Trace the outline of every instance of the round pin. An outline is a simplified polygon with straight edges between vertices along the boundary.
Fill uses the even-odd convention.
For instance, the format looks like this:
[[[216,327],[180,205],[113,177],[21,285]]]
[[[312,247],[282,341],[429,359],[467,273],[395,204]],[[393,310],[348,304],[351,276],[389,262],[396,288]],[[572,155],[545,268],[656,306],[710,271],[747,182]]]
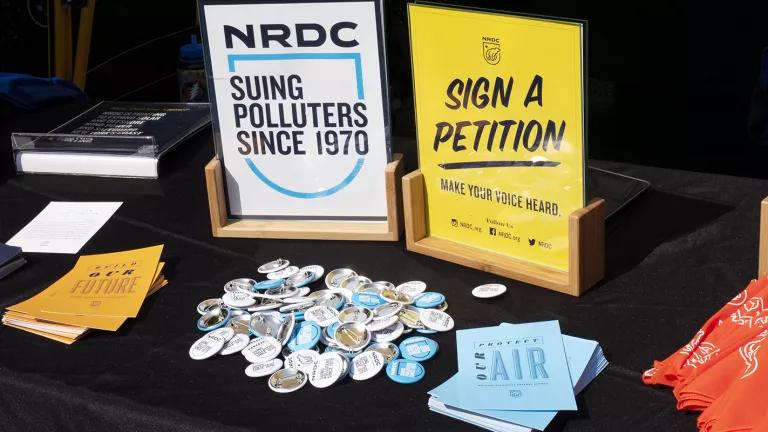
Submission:
[[[286,281],[282,279],[268,279],[259,282],[254,285],[253,289],[258,291],[267,290],[278,287],[282,286]]]
[[[305,271],[299,270],[299,271],[288,277],[285,280],[286,283],[295,287],[299,288],[309,284],[309,283],[313,282],[314,274],[310,271]]]
[[[295,326],[296,320],[295,316],[292,314],[286,314],[288,315],[283,315],[281,323],[277,333],[276,338],[281,344],[282,346],[286,345],[292,335]]]
[[[403,305],[398,303],[386,303],[377,307],[373,310],[374,320],[379,320],[387,318],[393,316],[397,316],[397,315],[403,307]]]
[[[352,303],[358,306],[361,306],[370,309],[372,309],[387,303],[387,302],[382,299],[379,294],[375,293],[367,292],[357,292],[352,295]]]
[[[446,311],[448,308],[448,302],[446,301],[444,302],[435,308],[441,311]]]
[[[292,352],[288,346],[285,346],[282,351],[281,353],[284,357],[288,357]],[[318,346],[314,346],[314,347],[308,349],[319,353],[320,350]]]
[[[307,299],[310,299],[316,302],[317,305],[325,305],[334,309],[338,310],[345,304],[345,300],[344,296],[340,294],[329,289],[324,289],[326,290],[322,290],[311,292],[307,297]]]
[[[234,330],[227,328],[222,328],[210,332],[206,334],[193,343],[189,351],[189,356],[194,360],[201,360],[209,358],[220,352],[226,342],[234,336]]]
[[[345,323],[340,325],[336,331],[334,339],[335,339],[342,349],[345,349],[349,351],[359,351],[366,347],[371,342],[371,334],[364,324],[354,322],[356,323]]]
[[[443,294],[434,292],[426,292],[417,296],[414,300],[414,306],[421,308],[433,308],[438,306],[445,301],[445,297]]]
[[[420,329],[416,329],[415,328],[416,332],[423,334],[432,334],[439,333],[435,330],[434,330],[423,328],[418,328]]]
[[[247,278],[237,278],[239,279],[234,279],[228,282],[224,285],[224,291],[227,292],[248,291],[252,291],[256,283],[253,279]]]
[[[320,354],[316,350],[304,349],[293,352],[287,356],[285,362],[286,368],[297,369],[310,375],[314,364]]]
[[[339,313],[336,309],[333,309],[325,305],[317,305],[319,306],[314,306],[306,310],[304,314],[304,319],[308,321],[314,321],[321,327],[326,327],[336,321]]]
[[[270,389],[278,393],[289,393],[297,390],[304,386],[307,382],[307,374],[301,371],[294,369],[282,369],[273,373],[268,380],[268,384]]]
[[[420,320],[420,315],[421,309],[416,308],[411,306],[407,306],[402,308],[398,315],[401,322],[405,325],[410,328],[423,328],[424,326]]]
[[[408,281],[410,282],[405,282],[399,285],[395,288],[396,291],[401,292],[413,297],[424,292],[427,286],[425,282],[421,281]]]
[[[332,288],[334,289],[330,289],[330,291],[342,296],[344,300],[345,303],[350,303],[353,295],[354,294],[351,290],[343,288]]]
[[[379,342],[371,344],[365,351],[375,351],[381,354],[384,358],[384,362],[389,363],[399,357],[399,348],[394,344],[390,342]]]
[[[354,357],[351,361],[350,375],[352,379],[357,381],[369,379],[378,374],[383,368],[385,364],[385,359],[383,355],[376,351],[364,351]]]
[[[213,299],[208,299],[201,302],[199,304],[197,307],[197,310],[200,315],[204,315],[208,312],[215,309],[219,309],[223,303],[220,298],[211,298]]]
[[[413,298],[407,294],[399,292],[393,289],[386,289],[381,291],[380,295],[385,301],[390,303],[395,302],[403,304],[408,305],[413,303]]]
[[[389,378],[398,383],[403,384],[411,384],[419,381],[425,376],[425,368],[419,363],[414,361],[402,359],[398,359],[388,363],[386,371]]]
[[[276,299],[280,299],[288,297],[292,297],[298,294],[299,288],[286,284],[281,285],[281,286],[268,289],[265,293],[265,295],[272,297]]]
[[[376,331],[372,333],[372,339],[377,342],[390,342],[395,340],[402,335],[404,330],[404,324],[399,320],[392,325],[381,330]]]
[[[381,319],[371,321],[365,325],[371,332],[378,331],[388,327],[396,323],[400,318],[396,316],[389,316],[389,317]]]
[[[292,302],[288,302],[283,306],[281,306],[278,310],[283,313],[300,311],[304,311],[315,305],[314,301],[304,299],[303,301],[294,303]]]
[[[250,341],[249,335],[245,334],[241,334],[237,333],[228,341],[224,345],[219,353],[221,355],[230,355],[241,351],[247,346]]]
[[[277,309],[283,305],[283,303],[277,299],[267,298],[257,298],[257,303],[252,306],[247,308],[248,312],[259,312],[272,310]]]
[[[334,353],[338,354],[345,360],[349,360],[355,357],[359,352],[345,350],[337,346],[329,346],[325,349],[324,353]]]
[[[347,307],[340,312],[338,316],[338,321],[341,323],[361,323],[366,324],[372,320],[373,316],[371,310],[364,307],[353,306]]]
[[[353,292],[357,292],[359,288],[366,284],[371,283],[370,279],[364,276],[358,275],[351,275],[342,280],[339,285],[339,288],[345,289],[349,290]]]
[[[326,388],[332,385],[340,379],[346,372],[345,362],[340,354],[333,352],[327,352],[318,356],[309,375],[310,383],[317,388]]]
[[[282,346],[274,337],[261,337],[252,340],[241,352],[248,362],[255,363],[272,360],[280,354]]]
[[[357,275],[357,274],[354,270],[346,268],[339,268],[333,270],[326,275],[325,280],[326,286],[331,289],[339,288],[342,281],[350,276]]]
[[[219,308],[211,311],[200,317],[197,322],[197,328],[202,331],[209,331],[217,329],[224,326],[228,322],[230,315],[230,310],[227,308]]]
[[[314,321],[304,321],[294,326],[294,330],[292,335],[287,344],[287,347],[292,351],[298,351],[314,347],[320,339],[322,330]]]
[[[397,287],[391,282],[387,281],[376,281],[374,282],[373,283],[374,287],[380,292],[386,289],[393,290]]]
[[[227,292],[222,296],[222,300],[224,304],[230,307],[237,308],[246,308],[251,306],[256,303],[256,299],[252,297],[246,293],[241,291],[235,292]]]
[[[420,321],[429,329],[440,331],[450,331],[454,326],[454,321],[452,317],[446,313],[435,309],[422,309],[420,313]]]
[[[272,272],[266,275],[268,279],[272,280],[281,279],[285,279],[299,272],[299,267],[295,266],[288,266],[278,271]]]
[[[405,339],[401,342],[399,347],[401,355],[405,359],[419,362],[428,360],[436,354],[438,350],[438,344],[431,339],[420,336],[416,336]]]
[[[337,322],[333,323],[324,329],[325,334],[331,338],[335,338],[335,333],[338,328],[341,324],[341,323],[337,321]]]
[[[324,272],[324,267],[317,265],[310,265],[301,268],[298,272],[310,272],[314,275],[309,283],[314,282],[318,280],[323,276]]]
[[[321,332],[319,342],[326,346],[327,347],[339,348],[339,346],[335,339],[329,336],[326,330],[327,328]]]
[[[255,313],[251,315],[249,326],[251,332],[254,336],[261,337],[271,336],[276,338],[283,320],[281,314],[278,312],[271,311],[265,312]]]
[[[238,334],[250,335],[250,323],[251,315],[247,313],[234,316],[236,315],[233,314],[227,324],[227,326],[231,328]]]
[[[506,286],[501,284],[492,283],[490,284],[486,284],[475,287],[472,291],[472,295],[478,298],[491,298],[499,296],[506,292],[507,288]]]
[[[360,286],[356,291],[356,292],[361,293],[369,293],[375,295],[376,295],[380,294],[382,286],[377,286],[374,282],[370,282]]]
[[[284,268],[289,266],[289,261],[281,258],[276,259],[276,260],[266,263],[262,265],[257,269],[258,273],[266,274],[278,271]]]
[[[283,365],[283,361],[278,358],[277,358],[263,362],[253,363],[248,365],[245,370],[245,374],[250,377],[262,377],[267,376],[281,369]]]

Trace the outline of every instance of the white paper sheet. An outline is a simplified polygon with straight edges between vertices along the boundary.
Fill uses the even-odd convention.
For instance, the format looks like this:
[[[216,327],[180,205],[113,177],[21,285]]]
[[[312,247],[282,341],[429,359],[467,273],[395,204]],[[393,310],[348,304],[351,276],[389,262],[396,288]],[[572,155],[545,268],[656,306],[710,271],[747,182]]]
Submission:
[[[77,253],[88,240],[101,228],[120,206],[123,202],[50,202],[37,216],[5,244],[21,247],[24,252],[60,253],[71,254]]]

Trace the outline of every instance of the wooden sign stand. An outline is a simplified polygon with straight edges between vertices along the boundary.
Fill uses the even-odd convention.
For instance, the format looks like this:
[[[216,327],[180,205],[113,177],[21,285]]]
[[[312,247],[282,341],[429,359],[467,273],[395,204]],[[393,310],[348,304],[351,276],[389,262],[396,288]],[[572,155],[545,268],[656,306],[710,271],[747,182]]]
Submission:
[[[768,197],[761,201],[760,220],[759,243],[759,248],[758,277],[762,277],[768,274]]]
[[[205,174],[212,231],[215,237],[292,239],[398,241],[402,230],[402,207],[400,190],[403,173],[402,154],[393,154],[393,160],[385,168],[387,203],[387,223],[328,221],[315,221],[231,219],[228,216],[221,161],[215,157],[205,166]]]
[[[419,169],[403,177],[403,196],[406,245],[408,250],[477,269],[575,296],[581,295],[603,278],[605,271],[605,212],[603,199],[595,199],[586,207],[569,214],[569,271],[562,271],[536,264],[519,260],[500,254],[435,237],[427,236],[427,227],[424,178]]]

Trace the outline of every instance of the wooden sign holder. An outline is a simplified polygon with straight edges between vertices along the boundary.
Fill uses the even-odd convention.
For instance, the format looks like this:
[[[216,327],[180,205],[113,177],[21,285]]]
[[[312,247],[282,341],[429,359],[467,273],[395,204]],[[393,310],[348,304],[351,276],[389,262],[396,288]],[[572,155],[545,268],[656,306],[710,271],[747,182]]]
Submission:
[[[603,278],[605,271],[605,212],[603,199],[595,199],[586,207],[569,214],[569,271],[562,271],[536,264],[515,259],[507,256],[440,238],[428,236],[424,184],[424,178],[419,169],[403,177],[403,196],[406,245],[408,250],[553,290],[576,296],[581,295]]]
[[[393,154],[393,160],[385,168],[387,203],[387,223],[331,221],[230,219],[228,215],[221,162],[215,157],[205,166],[205,174],[211,223],[213,236],[218,237],[293,239],[397,241],[402,231],[402,208],[400,187],[403,174],[402,154]]]
[[[760,220],[759,243],[759,248],[758,277],[762,277],[768,274],[768,197],[767,197],[761,201]]]

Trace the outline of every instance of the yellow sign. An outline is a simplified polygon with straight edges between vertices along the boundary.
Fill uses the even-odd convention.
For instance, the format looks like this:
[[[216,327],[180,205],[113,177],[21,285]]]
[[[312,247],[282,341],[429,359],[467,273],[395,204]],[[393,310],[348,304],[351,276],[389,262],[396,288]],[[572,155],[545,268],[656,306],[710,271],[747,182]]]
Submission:
[[[568,215],[585,204],[584,180],[585,162],[583,23],[409,4],[409,19],[420,169],[425,181],[429,235],[446,239],[562,270],[568,270]]]

